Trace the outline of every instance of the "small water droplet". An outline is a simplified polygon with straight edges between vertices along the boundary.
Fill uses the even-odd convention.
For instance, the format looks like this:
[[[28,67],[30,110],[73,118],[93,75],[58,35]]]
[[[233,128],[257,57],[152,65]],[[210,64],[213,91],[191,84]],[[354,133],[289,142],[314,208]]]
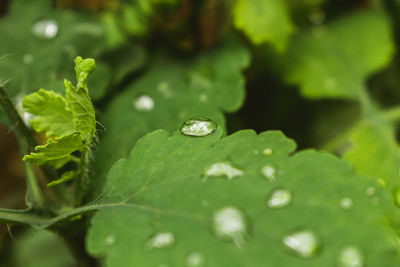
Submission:
[[[170,85],[168,81],[160,81],[157,86],[157,90],[166,98],[170,98],[172,95],[172,91]]]
[[[186,266],[189,267],[197,267],[204,266],[205,262],[205,260],[203,254],[199,252],[193,252],[189,254],[186,261]]]
[[[271,165],[265,165],[261,170],[262,174],[266,177],[269,182],[274,182],[276,181],[277,173],[276,168]]]
[[[32,29],[32,34],[37,37],[41,39],[46,39],[51,40],[49,39],[54,39],[58,33],[58,25],[56,21],[48,19],[42,19],[33,24]]]
[[[339,255],[339,266],[342,267],[360,267],[364,266],[364,261],[365,263],[364,257],[360,250],[357,248],[352,246],[348,246],[341,251]]]
[[[376,206],[380,204],[380,198],[378,197],[373,197],[371,200],[372,205],[375,205]]]
[[[288,248],[296,255],[300,257],[308,259],[314,257],[318,254],[320,247],[320,243],[318,239],[314,233],[308,230],[303,230],[301,231],[297,231],[289,235],[285,236],[283,240],[283,244]]]
[[[150,97],[146,95],[142,95],[135,99],[133,104],[134,104],[135,109],[139,111],[151,111],[154,107],[154,100]]]
[[[339,204],[342,209],[346,210],[350,210],[354,205],[353,201],[352,199],[348,197],[345,197],[341,199]]]
[[[200,94],[199,99],[200,101],[204,103],[205,102],[208,100],[208,96],[205,94]]]
[[[20,95],[16,97],[16,108],[18,112],[25,124],[28,128],[32,128],[31,127],[30,123],[31,119],[35,118],[36,116],[26,111],[23,107],[23,95]]]
[[[308,18],[311,23],[315,25],[319,25],[323,23],[324,23],[325,19],[325,15],[326,17],[324,10],[320,9],[313,9],[309,14]]]
[[[104,243],[109,246],[113,245],[115,243],[116,239],[115,235],[110,234],[106,236],[104,240]]]
[[[241,176],[245,173],[243,171],[232,166],[230,163],[226,162],[218,162],[220,163],[215,163],[210,166],[205,172],[205,176],[208,177],[212,176],[215,177],[219,177],[224,176],[229,180],[230,180],[237,176]]]
[[[201,203],[202,206],[205,207],[209,205],[209,202],[206,200],[202,200]]]
[[[242,247],[245,241],[245,239],[248,233],[248,228],[245,216],[240,210],[236,208],[231,206],[227,206],[215,212],[213,219],[213,223],[215,234],[219,239],[232,242],[238,247]]]
[[[273,150],[270,148],[266,148],[263,150],[263,154],[267,156],[271,156],[273,154]]]
[[[267,206],[274,209],[277,209],[285,207],[290,204],[290,203],[292,199],[292,195],[290,191],[286,189],[277,189],[273,191],[272,191],[269,197],[267,202]]]
[[[172,247],[175,243],[175,237],[173,233],[169,232],[160,232],[156,234],[147,241],[145,246],[146,246],[147,249],[162,249]]]
[[[365,192],[367,196],[371,197],[375,195],[376,191],[375,187],[368,187]]]
[[[34,56],[30,54],[26,54],[23,56],[23,60],[24,64],[29,65],[34,61]]]
[[[181,133],[185,135],[192,136],[200,137],[208,135],[214,132],[217,128],[217,124],[209,119],[200,118],[198,119],[190,119],[185,122],[181,128]]]

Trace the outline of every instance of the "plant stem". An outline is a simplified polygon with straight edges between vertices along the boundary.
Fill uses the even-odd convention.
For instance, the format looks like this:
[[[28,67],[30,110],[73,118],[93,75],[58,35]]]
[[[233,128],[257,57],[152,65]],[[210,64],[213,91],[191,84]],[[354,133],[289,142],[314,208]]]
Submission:
[[[13,104],[7,95],[3,87],[0,85],[0,102],[3,108],[10,120],[15,125],[16,131],[20,141],[21,149],[25,155],[33,151],[36,145],[36,143],[30,131],[25,124],[16,110]],[[33,207],[39,207],[43,210],[45,210],[45,202],[37,180],[34,174],[32,167],[29,163],[25,163],[25,167],[27,180],[27,199]]]

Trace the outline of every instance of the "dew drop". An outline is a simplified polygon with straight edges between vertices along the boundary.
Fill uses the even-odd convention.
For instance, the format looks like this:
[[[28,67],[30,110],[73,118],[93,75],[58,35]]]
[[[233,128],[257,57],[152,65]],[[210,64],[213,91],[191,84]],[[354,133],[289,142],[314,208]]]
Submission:
[[[32,63],[33,63],[34,59],[34,56],[30,54],[26,54],[23,56],[23,60],[24,64],[29,65]]]
[[[267,206],[274,209],[277,209],[285,207],[290,204],[290,203],[292,199],[292,195],[290,191],[286,189],[277,189],[273,191],[272,192],[269,197],[267,202]]]
[[[241,176],[245,173],[243,171],[234,167],[229,163],[225,162],[218,162],[220,163],[215,163],[210,166],[205,172],[205,176],[208,177],[212,176],[215,177],[219,177],[224,176],[229,180],[230,180],[237,176]]]
[[[104,243],[109,246],[113,245],[115,243],[116,239],[115,235],[110,234],[106,236],[104,240]]]
[[[270,148],[266,148],[263,150],[263,154],[267,156],[271,156],[273,154],[273,150]]]
[[[37,37],[41,39],[48,39],[46,40],[54,39],[58,33],[58,25],[56,21],[48,19],[42,19],[33,24],[32,29],[32,34]]]
[[[376,191],[375,187],[368,187],[365,192],[367,196],[371,197],[375,195]]]
[[[339,204],[342,209],[345,210],[350,210],[354,205],[353,201],[352,199],[348,197],[345,197],[341,199]]]
[[[204,266],[205,262],[205,260],[203,254],[199,252],[193,252],[189,254],[186,260],[186,266],[189,267],[197,267]]]
[[[271,165],[265,165],[261,170],[262,174],[266,177],[269,182],[275,182],[276,180],[277,172],[275,168]]]
[[[136,110],[145,112],[150,111],[154,108],[154,100],[150,97],[146,95],[142,95],[135,99],[133,104]]]
[[[168,81],[160,81],[157,86],[157,90],[166,98],[170,98],[172,95],[172,91],[170,85]]]
[[[213,224],[216,237],[220,239],[220,240],[232,242],[238,247],[242,247],[245,241],[245,237],[247,236],[248,232],[248,227],[245,216],[240,210],[236,208],[231,206],[227,206],[215,212],[213,219]]]
[[[320,243],[315,234],[308,230],[301,230],[303,231],[298,231],[284,237],[283,244],[288,248],[296,255],[302,258],[306,258],[307,259],[315,257],[317,255],[320,248]]]
[[[206,200],[202,200],[201,203],[201,204],[203,207],[207,207],[209,204],[210,203]]]
[[[173,233],[169,232],[160,232],[156,234],[147,241],[145,246],[146,246],[147,249],[162,249],[172,247],[175,243],[175,237]]]
[[[217,128],[217,124],[209,119],[200,118],[198,119],[190,119],[185,122],[181,128],[181,133],[185,135],[192,136],[200,137],[208,135],[214,132]]]
[[[360,250],[357,248],[352,246],[348,246],[341,251],[339,255],[339,262],[338,262],[340,267],[360,267],[364,266],[364,261],[365,263],[364,257]]]

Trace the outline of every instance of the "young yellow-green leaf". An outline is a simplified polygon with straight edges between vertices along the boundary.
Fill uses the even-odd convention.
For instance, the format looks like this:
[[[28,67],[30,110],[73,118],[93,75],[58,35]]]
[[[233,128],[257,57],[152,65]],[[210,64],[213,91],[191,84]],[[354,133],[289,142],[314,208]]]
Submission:
[[[289,83],[299,84],[303,95],[310,98],[359,98],[360,90],[364,90],[364,83],[366,78],[389,63],[394,52],[394,46],[389,19],[380,11],[363,11],[343,17],[332,23],[325,26],[318,26],[308,31],[300,32],[291,40],[286,57],[282,60],[286,67],[284,75]]]
[[[47,91],[41,88],[38,92],[25,96],[23,100],[23,107],[29,112],[36,116],[30,120],[30,124],[36,132],[45,132],[47,137],[52,136],[60,137],[73,134],[76,131],[72,122],[72,112],[66,109],[66,103],[64,97],[52,91]]]
[[[233,17],[235,27],[245,32],[245,33],[254,44],[270,43],[279,50],[283,50],[286,46],[288,40],[294,29],[284,2],[280,0],[238,0],[234,6]]]
[[[308,266],[355,266],[348,263],[358,262],[360,266],[397,266],[400,261],[400,254],[386,217],[389,212],[395,212],[388,195],[375,180],[356,175],[352,166],[332,155],[309,150],[293,153],[296,144],[278,131],[265,132],[258,135],[252,130],[241,131],[222,139],[223,130],[219,128],[214,132],[203,137],[187,136],[178,131],[171,134],[163,130],[156,131],[143,137],[132,150],[128,158],[117,161],[109,172],[104,190],[98,199],[82,209],[99,209],[98,213],[93,217],[87,238],[87,249],[92,255],[106,257],[106,266]],[[366,190],[374,191],[373,197],[366,194]]]
[[[72,111],[73,119],[73,123],[77,132],[79,132],[86,144],[90,144],[94,136],[95,130],[95,114],[93,106],[90,98],[88,93],[87,82],[87,78],[90,73],[95,69],[95,64],[93,59],[87,59],[83,60],[81,57],[77,57],[75,61],[75,69],[78,83],[76,88],[67,80],[63,81],[66,89],[66,98],[67,108]]]
[[[343,155],[343,158],[353,163],[359,173],[376,179],[386,186],[389,191],[400,185],[400,178],[399,174],[400,162],[400,149],[396,139],[396,134],[394,126],[391,122],[377,119],[375,120],[365,121],[361,122],[349,133],[349,137],[347,141],[350,145]]]
[[[24,156],[23,160],[39,165],[45,164],[49,164],[53,165],[57,168],[61,167],[69,161],[73,159],[72,153],[85,147],[79,134],[74,134],[72,135],[54,139],[48,139],[47,145],[37,146],[35,147],[36,152],[33,152],[29,155]]]

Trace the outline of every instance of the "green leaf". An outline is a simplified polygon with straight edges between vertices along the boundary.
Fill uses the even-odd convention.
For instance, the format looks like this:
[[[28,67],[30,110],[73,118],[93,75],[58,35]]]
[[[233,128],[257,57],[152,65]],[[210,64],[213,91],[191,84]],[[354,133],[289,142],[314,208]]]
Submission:
[[[106,185],[101,196],[85,208],[99,209],[98,213],[93,217],[87,238],[87,249],[92,255],[105,256],[107,266],[192,266],[191,261],[202,261],[209,266],[335,266],[346,259],[348,252],[368,266],[396,266],[400,258],[386,215],[394,212],[391,202],[386,193],[375,180],[356,175],[351,165],[329,154],[307,150],[294,153],[295,143],[276,130],[258,134],[250,130],[241,131],[221,139],[224,132],[220,129],[204,137],[185,136],[179,131],[170,134],[163,129],[144,136],[132,150],[128,158],[117,161],[108,174]],[[373,197],[365,194],[366,190],[373,188]]]
[[[82,143],[82,137],[78,134],[74,134],[72,135],[54,139],[48,139],[47,145],[38,146],[35,148],[36,152],[33,152],[29,155],[24,156],[23,160],[39,165],[45,164],[49,164],[53,165],[57,168],[61,167],[68,162],[73,159],[72,153],[79,150],[84,148],[85,144]]]
[[[75,61],[75,69],[78,82],[76,88],[67,80],[63,81],[66,89],[66,94],[67,108],[72,112],[73,118],[73,123],[77,132],[79,132],[86,144],[90,144],[94,136],[95,132],[95,126],[96,122],[94,109],[90,98],[88,93],[87,82],[87,78],[90,73],[95,70],[95,63],[93,59],[87,59],[83,60],[81,57],[77,57]]]
[[[203,53],[194,59],[188,60],[181,60],[159,55],[146,74],[126,88],[126,90],[114,98],[108,106],[106,111],[99,120],[105,127],[106,131],[99,145],[97,156],[94,167],[96,182],[92,187],[100,187],[107,171],[116,160],[129,154],[130,145],[149,132],[161,128],[172,130],[177,128],[186,120],[195,116],[201,116],[213,119],[220,125],[225,125],[222,111],[233,112],[241,106],[244,100],[244,80],[241,72],[249,64],[249,52],[234,39],[223,44],[218,50],[208,53]]]
[[[76,131],[72,122],[72,112],[66,109],[66,101],[63,97],[52,91],[47,91],[41,88],[37,93],[33,93],[24,97],[23,102],[23,107],[29,112],[36,116],[36,117],[30,120],[30,124],[36,132],[46,132],[46,137],[53,136],[60,137],[73,134]]]
[[[234,6],[233,17],[235,27],[245,32],[245,33],[251,40],[254,44],[258,45],[264,43],[270,43],[279,50],[284,50],[290,36],[294,30],[294,27],[291,21],[287,10],[284,1],[276,0],[238,0]]]
[[[332,23],[325,26],[318,26],[308,31],[299,32],[290,43],[286,56],[282,59],[286,69],[284,75],[287,82],[299,85],[304,96],[310,98],[344,98],[355,99],[359,97],[360,91],[364,89],[364,85],[366,78],[389,63],[395,51],[389,20],[381,11],[363,11],[343,17]]]
[[[372,177],[382,183],[390,191],[400,185],[399,169],[400,167],[400,149],[397,142],[395,129],[392,123],[376,116],[374,119],[369,120],[365,120],[361,122],[352,129],[346,141],[351,145],[343,154],[343,158],[354,164],[358,172],[361,174]]]

